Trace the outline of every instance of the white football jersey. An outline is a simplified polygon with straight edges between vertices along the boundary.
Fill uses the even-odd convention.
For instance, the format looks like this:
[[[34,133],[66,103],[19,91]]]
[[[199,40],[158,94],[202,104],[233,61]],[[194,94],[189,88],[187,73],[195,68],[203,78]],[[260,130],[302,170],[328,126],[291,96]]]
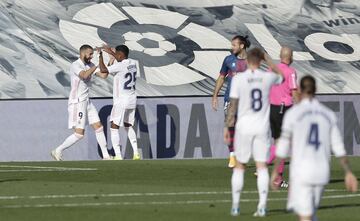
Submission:
[[[291,155],[290,174],[289,178],[301,183],[313,185],[323,185],[328,182],[330,174],[330,161],[331,149],[337,157],[344,156],[346,153],[341,135],[337,123],[336,115],[329,109],[315,99],[304,99],[297,105],[288,110],[285,115],[282,127],[282,134],[277,147],[276,154],[278,157],[285,158]]]
[[[129,109],[136,108],[136,94],[135,90],[137,71],[138,73],[137,65],[137,61],[130,59],[124,59],[123,61],[115,63],[107,68],[110,74],[114,75],[113,92],[113,96],[114,104],[122,106]]]
[[[271,87],[275,84],[281,84],[283,80],[282,76],[271,72],[266,72],[259,69],[253,71],[249,69],[233,77],[231,85],[230,98],[239,99],[237,116],[236,131],[242,134],[256,135],[261,134],[266,134],[270,132],[270,126],[269,119],[270,109],[269,96]]]
[[[89,89],[91,82],[91,75],[86,79],[81,79],[79,75],[81,71],[85,71],[89,69],[94,66],[96,66],[92,63],[86,64],[79,58],[79,59],[72,63],[70,68],[71,82],[71,91],[69,97],[68,103],[70,104],[74,103],[78,103],[89,99]]]

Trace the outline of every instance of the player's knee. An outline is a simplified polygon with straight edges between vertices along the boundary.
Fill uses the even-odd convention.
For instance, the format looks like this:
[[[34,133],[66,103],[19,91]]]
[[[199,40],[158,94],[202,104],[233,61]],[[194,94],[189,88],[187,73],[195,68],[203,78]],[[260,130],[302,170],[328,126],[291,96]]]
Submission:
[[[246,165],[241,163],[237,162],[235,167],[234,168],[234,169],[245,170],[246,169]]]
[[[312,219],[312,217],[310,216],[299,216],[299,221],[311,221]]]
[[[77,139],[79,140],[83,138],[84,136],[84,134],[80,134],[76,132],[74,134]]]
[[[126,128],[132,127],[132,124],[126,123],[125,121],[124,126]]]
[[[113,122],[111,122],[111,128],[114,129],[119,129],[120,127]]]
[[[102,122],[97,122],[92,125],[95,130],[97,130],[103,127],[101,123]]]
[[[80,128],[76,128],[75,131],[75,135],[84,136],[85,130]]]
[[[267,166],[266,162],[256,162],[256,168],[259,169],[266,169],[267,167]]]
[[[102,124],[101,126],[95,129],[96,134],[97,133],[100,133],[104,131]]]

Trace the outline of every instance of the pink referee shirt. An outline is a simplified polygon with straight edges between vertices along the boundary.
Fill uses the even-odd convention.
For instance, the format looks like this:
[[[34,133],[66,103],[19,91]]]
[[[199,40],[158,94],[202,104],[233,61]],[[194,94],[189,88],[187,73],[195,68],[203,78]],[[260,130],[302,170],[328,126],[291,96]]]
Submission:
[[[282,63],[280,63],[276,66],[283,72],[284,76],[284,80],[282,84],[272,86],[270,94],[270,103],[274,105],[280,105],[284,102],[285,106],[289,106],[293,104],[292,91],[292,90],[297,89],[297,81],[296,83],[297,78],[295,69],[286,64]]]

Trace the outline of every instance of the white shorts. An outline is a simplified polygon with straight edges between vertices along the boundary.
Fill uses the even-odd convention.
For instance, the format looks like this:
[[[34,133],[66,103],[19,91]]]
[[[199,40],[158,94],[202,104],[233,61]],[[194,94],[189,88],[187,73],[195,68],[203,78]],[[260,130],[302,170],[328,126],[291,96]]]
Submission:
[[[252,156],[255,161],[258,162],[266,162],[268,159],[270,154],[270,150],[271,140],[269,134],[255,135],[248,135],[237,133],[235,131],[235,139],[234,144],[235,154],[237,161],[243,164],[244,164],[248,163],[251,157]]]
[[[98,113],[95,107],[91,102],[92,101],[82,101],[82,102],[71,104],[69,104],[68,108],[69,118],[68,125],[69,129],[76,128],[85,129],[86,124],[88,119],[89,124],[93,124],[99,122],[100,122],[100,117],[99,119]]]
[[[316,211],[319,205],[324,188],[324,185],[314,185],[304,184],[297,182],[290,181],[289,188],[288,196],[287,209],[290,210],[294,211],[297,215],[302,216],[309,216],[313,215]]]
[[[124,106],[115,104],[112,109],[110,118],[110,122],[112,122],[117,125],[121,127],[125,127],[124,123],[131,124],[129,125],[134,125],[135,119],[135,108],[131,109],[124,108]]]

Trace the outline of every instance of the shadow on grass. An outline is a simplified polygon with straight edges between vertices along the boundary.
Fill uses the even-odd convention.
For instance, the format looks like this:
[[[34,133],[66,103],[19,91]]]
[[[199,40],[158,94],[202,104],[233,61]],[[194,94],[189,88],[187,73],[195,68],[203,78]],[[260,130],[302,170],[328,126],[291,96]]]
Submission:
[[[0,183],[11,182],[24,181],[27,179],[21,178],[18,178],[14,179],[4,179],[0,180]]]
[[[351,203],[349,204],[340,204],[334,205],[320,206],[319,208],[320,210],[327,209],[343,208],[358,207],[360,207],[360,203]]]

